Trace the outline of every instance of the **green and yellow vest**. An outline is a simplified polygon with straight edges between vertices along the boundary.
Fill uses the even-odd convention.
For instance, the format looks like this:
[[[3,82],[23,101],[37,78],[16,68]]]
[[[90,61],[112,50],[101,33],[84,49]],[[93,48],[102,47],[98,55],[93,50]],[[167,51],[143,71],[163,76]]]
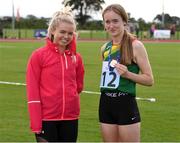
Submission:
[[[101,88],[101,92],[122,92],[129,93],[131,95],[135,96],[136,94],[136,83],[131,80],[121,77],[120,76],[120,80],[118,88],[114,89]],[[119,45],[112,45],[112,42],[109,42],[107,43],[103,46],[102,51],[103,60],[105,61],[109,61],[109,53],[112,59],[116,59],[118,55],[119,53],[120,55],[120,50]],[[139,73],[139,68],[137,64],[133,62],[131,63],[133,64],[127,65],[126,65],[129,71],[137,74]],[[110,51],[111,49],[111,53]]]

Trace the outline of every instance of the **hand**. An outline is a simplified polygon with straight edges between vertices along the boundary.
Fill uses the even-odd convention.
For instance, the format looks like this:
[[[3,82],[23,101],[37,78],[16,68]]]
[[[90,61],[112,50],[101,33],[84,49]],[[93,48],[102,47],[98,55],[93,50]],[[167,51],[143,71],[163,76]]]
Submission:
[[[117,71],[122,77],[126,77],[128,72],[128,70],[126,66],[118,63],[114,65],[116,66],[115,67]]]
[[[37,135],[42,133],[40,132],[42,131],[39,131],[34,133],[37,134]]]
[[[43,129],[42,131],[36,131],[35,134],[44,134],[44,133]]]

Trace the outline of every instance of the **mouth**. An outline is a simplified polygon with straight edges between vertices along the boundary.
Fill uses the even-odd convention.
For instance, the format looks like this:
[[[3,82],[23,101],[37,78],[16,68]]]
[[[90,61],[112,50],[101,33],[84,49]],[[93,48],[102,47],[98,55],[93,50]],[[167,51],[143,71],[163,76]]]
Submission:
[[[111,34],[115,34],[117,32],[115,30],[111,30],[110,32]]]
[[[116,30],[114,29],[110,29],[108,30],[112,33],[116,32]]]
[[[61,43],[66,44],[70,43],[69,42],[69,40],[61,39]]]

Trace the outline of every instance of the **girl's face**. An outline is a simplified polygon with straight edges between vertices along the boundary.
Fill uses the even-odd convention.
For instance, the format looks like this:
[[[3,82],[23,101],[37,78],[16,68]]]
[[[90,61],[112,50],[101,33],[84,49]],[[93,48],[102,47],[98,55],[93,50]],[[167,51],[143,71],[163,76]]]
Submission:
[[[115,37],[118,37],[122,35],[124,31],[125,27],[125,23],[122,19],[122,17],[113,11],[112,10],[110,11],[105,12],[103,19],[104,17],[104,24],[106,31],[113,37],[111,38]]]
[[[51,33],[55,36],[54,37],[53,43],[57,44],[60,49],[65,49],[68,44],[72,41],[75,30],[75,28],[73,24],[65,22],[61,22],[59,25],[59,26],[56,27],[55,31],[54,31]]]

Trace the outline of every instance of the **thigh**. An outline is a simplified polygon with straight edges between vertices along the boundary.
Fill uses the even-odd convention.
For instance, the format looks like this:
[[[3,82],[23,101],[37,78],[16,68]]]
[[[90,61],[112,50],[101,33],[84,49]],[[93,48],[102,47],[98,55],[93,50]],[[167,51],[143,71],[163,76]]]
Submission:
[[[35,134],[37,142],[46,142],[44,141],[50,142],[54,142],[58,141],[57,130],[57,122],[55,121],[43,121],[42,126],[42,132],[39,134]]]
[[[78,119],[76,120],[68,120],[60,121],[58,125],[58,141],[61,142],[76,142],[78,134]]]
[[[117,142],[118,140],[118,125],[112,124],[101,123],[101,131],[102,137],[104,142]]]
[[[140,142],[140,123],[133,123],[135,124],[127,125],[120,125],[118,126],[119,136],[119,142]]]

